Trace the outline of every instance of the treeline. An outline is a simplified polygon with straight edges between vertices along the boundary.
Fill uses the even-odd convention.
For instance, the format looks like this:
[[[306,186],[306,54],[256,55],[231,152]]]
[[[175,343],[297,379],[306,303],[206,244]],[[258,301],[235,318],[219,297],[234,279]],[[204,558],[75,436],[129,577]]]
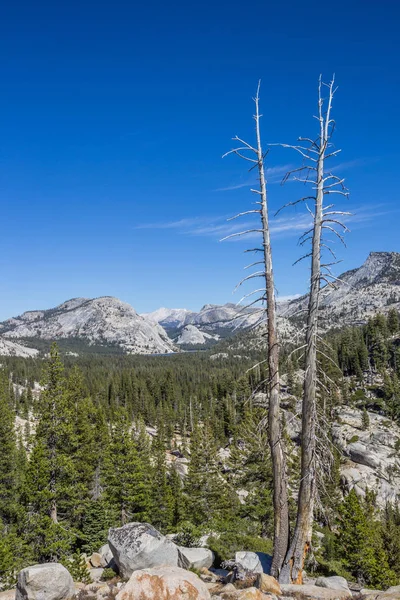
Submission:
[[[148,521],[165,533],[179,530],[193,541],[200,532],[211,531],[257,538],[256,542],[264,548],[261,537],[266,519],[260,519],[260,510],[265,511],[264,496],[269,493],[268,475],[257,476],[261,483],[252,490],[252,504],[243,509],[234,486],[227,483],[217,451],[222,441],[236,432],[237,410],[247,414],[246,401],[252,388],[249,376],[236,380],[223,368],[215,368],[221,379],[201,377],[195,366],[191,373],[184,372],[177,385],[171,370],[156,369],[159,379],[144,366],[136,370],[116,370],[112,378],[103,372],[103,384],[93,379],[85,380],[84,371],[75,366],[66,371],[54,344],[42,378],[42,390],[39,396],[29,387],[22,393],[15,394],[7,373],[2,371],[0,383],[0,411],[2,415],[0,443],[0,514],[2,534],[0,545],[0,578],[7,583],[12,582],[16,571],[24,564],[49,561],[65,561],[77,551],[90,553],[106,542],[108,528],[134,520]],[[175,455],[191,457],[184,483],[173,465],[167,466],[167,449],[172,462]],[[263,471],[267,462],[254,449],[252,461]],[[197,388],[197,396],[183,400],[185,389]],[[96,391],[92,397],[89,392],[91,381]],[[240,452],[235,458],[236,466],[240,463]],[[145,425],[153,425],[149,435]]]
[[[264,364],[248,369],[258,360],[256,354],[240,359],[230,356],[212,361],[206,352],[167,357],[67,357],[62,361],[55,345],[47,361],[4,358],[0,379],[0,574],[3,587],[12,584],[17,570],[23,565],[52,560],[65,561],[80,552],[90,553],[106,542],[108,528],[133,520],[148,521],[165,533],[179,531],[181,544],[196,544],[203,533],[215,533],[208,541],[220,559],[229,558],[236,549],[271,551],[273,530],[272,469],[265,422],[265,409],[251,392],[264,391],[267,375]],[[372,493],[364,502],[351,493],[343,502],[339,478],[340,456],[336,455],[335,469],[320,492],[323,507],[315,515],[325,540],[314,553],[317,563],[308,565],[328,574],[339,573],[362,580],[374,587],[396,583],[400,576],[400,517],[398,508],[389,505],[383,513],[377,510]],[[325,339],[328,348],[319,357],[328,376],[325,396],[320,398],[328,417],[339,404],[350,404],[399,418],[399,315],[391,310],[387,317],[378,314],[364,326],[330,333]],[[281,360],[288,394],[295,398],[302,394],[298,376],[303,358],[284,351]],[[298,450],[288,438],[289,472],[292,489],[297,489],[299,478]],[[179,461],[188,468],[185,478],[176,467]],[[40,395],[33,385],[39,380],[43,386]],[[294,502],[291,508],[292,524],[295,517]]]

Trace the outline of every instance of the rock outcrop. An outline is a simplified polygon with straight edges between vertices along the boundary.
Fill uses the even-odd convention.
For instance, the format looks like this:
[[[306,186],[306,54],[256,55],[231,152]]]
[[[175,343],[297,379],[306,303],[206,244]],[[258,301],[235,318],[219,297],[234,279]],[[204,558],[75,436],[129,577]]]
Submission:
[[[338,576],[332,576],[330,577],[320,577],[316,579],[315,585],[319,587],[327,588],[327,589],[344,591],[350,594],[350,590],[346,579],[342,577]]]
[[[166,566],[187,568],[189,563],[177,545],[160,533],[153,527],[150,524],[133,522],[118,528],[109,529],[108,542],[120,574],[124,578],[131,576],[134,571],[162,566]]]
[[[350,591],[330,589],[314,585],[282,584],[281,587],[284,597],[293,598],[297,600],[347,600],[353,596]]]
[[[164,566],[156,568],[137,570],[133,573],[129,580],[121,592],[117,595],[116,600],[210,600],[210,594],[205,584],[198,576],[191,572],[175,566]]]
[[[203,568],[209,569],[213,565],[214,559],[214,555],[212,551],[207,548],[192,548],[178,547],[183,556],[187,559],[188,563],[188,568],[199,570]]]
[[[75,594],[75,588],[73,580],[67,569],[59,563],[47,563],[43,564],[39,564],[28,567],[21,570],[18,577],[15,600],[69,600],[73,598]]]
[[[377,497],[377,502],[380,507],[384,507],[387,502],[395,503],[400,495],[400,456],[397,449],[400,442],[400,427],[386,417],[368,411],[369,426],[363,430],[362,419],[362,411],[355,408],[341,407],[337,412],[337,420],[333,426],[333,438],[337,446],[347,459],[341,466],[341,476],[344,484],[349,490],[353,488],[359,496],[364,496],[367,489],[376,491]]]
[[[55,340],[66,338],[78,338],[89,345],[114,346],[119,346],[122,351],[131,354],[152,354],[173,352],[175,348],[162,327],[156,323],[147,320],[138,314],[132,306],[115,298],[107,296],[93,299],[77,298],[68,301],[54,308],[41,311],[29,311],[0,323],[0,333],[1,337],[17,340],[21,338],[32,338],[32,344],[36,338]]]

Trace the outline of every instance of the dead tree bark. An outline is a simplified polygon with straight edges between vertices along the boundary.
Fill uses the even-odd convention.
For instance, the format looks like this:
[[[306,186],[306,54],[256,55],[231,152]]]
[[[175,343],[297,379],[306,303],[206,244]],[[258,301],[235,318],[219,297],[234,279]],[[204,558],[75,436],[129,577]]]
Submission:
[[[316,485],[316,433],[317,411],[317,387],[318,381],[317,352],[318,312],[322,280],[331,285],[334,278],[329,268],[333,263],[323,264],[321,260],[322,248],[326,248],[333,254],[332,250],[323,243],[322,238],[323,229],[327,229],[337,235],[342,242],[343,236],[335,229],[335,225],[348,229],[338,220],[337,215],[349,214],[341,211],[331,211],[332,205],[324,206],[324,196],[335,193],[348,196],[342,179],[325,171],[325,162],[327,158],[337,155],[341,150],[330,151],[334,122],[331,118],[332,101],[335,93],[334,78],[329,85],[323,84],[320,77],[319,84],[319,97],[318,108],[319,134],[317,139],[299,138],[310,143],[310,147],[296,146],[288,146],[299,152],[310,163],[295,172],[306,171],[306,178],[293,177],[297,180],[314,185],[315,195],[311,197],[314,201],[314,211],[309,211],[312,216],[312,227],[301,237],[301,245],[311,239],[311,252],[300,258],[311,257],[311,265],[310,288],[307,317],[305,356],[305,372],[302,411],[301,456],[301,476],[297,510],[296,524],[292,540],[280,574],[280,582],[302,583],[302,574],[306,556],[311,547],[311,541]],[[325,113],[322,93],[323,86],[327,87],[329,94]],[[299,202],[310,198],[302,198]]]
[[[259,196],[257,203],[261,208],[239,214],[259,213],[261,222],[261,229],[253,230],[262,234],[262,248],[252,249],[262,253],[263,258],[252,265],[261,264],[264,269],[243,279],[240,284],[254,277],[262,277],[265,282],[265,286],[261,300],[265,301],[265,311],[267,326],[268,365],[269,369],[268,392],[269,397],[268,408],[268,435],[272,461],[273,473],[274,535],[274,547],[271,574],[278,578],[287,550],[289,541],[289,516],[287,482],[286,459],[283,444],[279,397],[280,384],[279,373],[279,349],[275,303],[275,293],[268,209],[267,183],[265,171],[265,155],[262,148],[260,128],[259,95],[260,81],[255,99],[256,148],[237,138],[233,138],[244,145],[231,151],[254,164],[252,168],[257,167],[259,178],[259,190],[250,190]],[[245,155],[245,151],[256,156],[252,158]],[[244,231],[227,237],[244,234]]]

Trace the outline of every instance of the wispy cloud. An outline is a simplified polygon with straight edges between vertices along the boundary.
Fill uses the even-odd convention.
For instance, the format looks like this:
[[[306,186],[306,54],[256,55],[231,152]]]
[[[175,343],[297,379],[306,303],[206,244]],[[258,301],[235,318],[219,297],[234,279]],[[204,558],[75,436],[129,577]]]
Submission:
[[[355,159],[341,162],[333,166],[329,171],[335,172],[340,171],[340,172],[352,169],[359,167],[366,166],[377,161],[379,159],[372,157],[360,157]]]
[[[193,218],[184,218],[179,220],[173,221],[160,222],[150,223],[145,223],[139,224],[134,227],[136,229],[176,229],[187,230],[193,227],[199,226],[203,222],[209,220],[206,218],[195,217]]]
[[[180,220],[165,222],[138,224],[134,229],[173,229],[184,235],[209,237],[220,239],[246,230],[259,228],[257,220],[244,219],[240,219],[233,221],[229,221],[226,215],[216,217],[186,218]],[[299,217],[298,215],[278,218],[271,221],[271,234],[276,236],[291,235],[304,229],[311,222],[308,213]],[[247,235],[246,238],[259,236],[256,231]],[[231,240],[240,240],[241,236],[236,236]]]
[[[219,215],[221,216],[184,218],[179,220],[171,221],[139,224],[134,229],[147,229],[174,230],[182,235],[210,237],[218,240],[233,235],[230,241],[240,241],[260,237],[258,232],[251,232],[245,236],[235,235],[243,231],[260,228],[256,219],[244,218],[230,221],[228,215]],[[272,218],[270,223],[271,235],[275,238],[286,238],[298,236],[312,225],[311,216],[307,212],[292,214],[288,208],[286,214],[282,213],[280,217]],[[351,214],[343,216],[342,220],[350,230],[353,225],[358,227],[364,226],[380,217],[400,211],[400,209],[394,209],[387,204],[382,203],[368,206],[351,207]]]
[[[283,165],[279,165],[266,169],[266,175],[268,184],[280,183],[285,174],[294,167],[290,164],[285,164]],[[244,188],[249,188],[253,187],[257,185],[257,177],[255,174],[244,181],[218,188],[215,191],[221,192],[226,191],[231,191]]]

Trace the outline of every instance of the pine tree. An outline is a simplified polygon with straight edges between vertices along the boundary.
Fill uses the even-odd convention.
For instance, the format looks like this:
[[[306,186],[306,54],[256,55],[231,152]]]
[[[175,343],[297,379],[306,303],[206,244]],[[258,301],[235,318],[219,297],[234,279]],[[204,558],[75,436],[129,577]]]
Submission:
[[[191,439],[190,450],[190,459],[188,475],[185,481],[184,491],[186,499],[187,520],[198,526],[214,528],[219,531],[228,529],[234,521],[238,511],[239,502],[236,493],[224,478],[218,467],[215,441],[209,428],[206,424],[202,425],[195,424]]]
[[[390,334],[392,335],[398,332],[400,327],[399,315],[396,309],[392,308],[388,311],[387,322],[387,327]]]
[[[362,414],[362,429],[364,430],[368,430],[370,426],[370,419],[367,411],[364,407]]]
[[[18,485],[17,456],[16,435],[15,436],[14,421],[15,416],[12,407],[12,400],[10,396],[8,379],[3,370],[0,374],[0,413],[1,417],[0,422],[0,522],[9,523],[15,520],[18,510],[18,493],[17,489]]]
[[[56,344],[53,344],[44,377],[44,389],[41,395],[37,413],[38,422],[35,438],[26,477],[24,494],[31,514],[29,525],[29,536],[38,560],[57,560],[67,553],[73,542],[74,535],[68,519],[71,501],[74,496],[73,485],[74,477],[71,453],[73,449],[73,411],[67,394],[62,364]],[[63,519],[63,526],[58,522]]]
[[[144,466],[139,456],[132,433],[132,424],[125,410],[120,408],[120,414],[117,421],[113,424],[110,434],[110,443],[106,453],[103,476],[107,505],[113,510],[117,511],[119,521],[122,525],[130,520],[144,521],[149,519],[151,504],[146,483],[148,475],[144,470]]]
[[[46,367],[44,382],[44,390],[40,396],[38,423],[35,439],[35,446],[37,446],[46,478],[45,493],[47,504],[47,513],[54,523],[58,523],[60,506],[65,507],[73,491],[72,487],[73,475],[73,465],[71,456],[73,448],[73,408],[66,390],[66,384],[64,376],[64,368],[59,355],[57,345],[53,344],[50,353],[50,357]]]
[[[236,489],[244,489],[247,493],[240,508],[240,515],[248,524],[249,531],[254,535],[259,535],[264,537],[273,535],[273,506],[271,493],[272,485],[272,474],[271,461],[267,435],[264,428],[260,427],[263,415],[261,409],[248,409],[245,414],[237,430],[231,452],[232,475],[231,480],[232,486]]]
[[[344,500],[339,511],[340,516],[338,538],[338,556],[343,562],[345,566],[360,583],[373,587],[388,587],[396,582],[396,577],[389,567],[388,558],[383,545],[382,527],[375,517],[373,503],[368,496],[364,504],[359,500],[353,488]]]
[[[89,570],[86,563],[86,559],[84,555],[78,550],[72,555],[71,560],[65,561],[65,566],[69,571],[74,581],[86,584],[90,584],[92,581]]]
[[[383,518],[383,542],[386,553],[388,557],[389,567],[395,572],[398,579],[400,580],[400,507],[387,504],[384,511]]]
[[[152,446],[153,465],[152,472],[152,511],[151,516],[153,525],[162,532],[165,533],[169,531],[172,525],[174,518],[174,505],[171,488],[168,479],[168,473],[166,463],[165,434],[165,430],[163,426],[163,422],[159,420],[157,426],[157,436],[154,438]]]
[[[82,519],[80,536],[82,540],[82,550],[89,555],[98,550],[101,546],[105,544],[107,540],[108,528],[114,525],[113,519],[115,515],[113,511],[108,509],[105,501],[100,499],[88,500],[84,503],[84,510]]]

